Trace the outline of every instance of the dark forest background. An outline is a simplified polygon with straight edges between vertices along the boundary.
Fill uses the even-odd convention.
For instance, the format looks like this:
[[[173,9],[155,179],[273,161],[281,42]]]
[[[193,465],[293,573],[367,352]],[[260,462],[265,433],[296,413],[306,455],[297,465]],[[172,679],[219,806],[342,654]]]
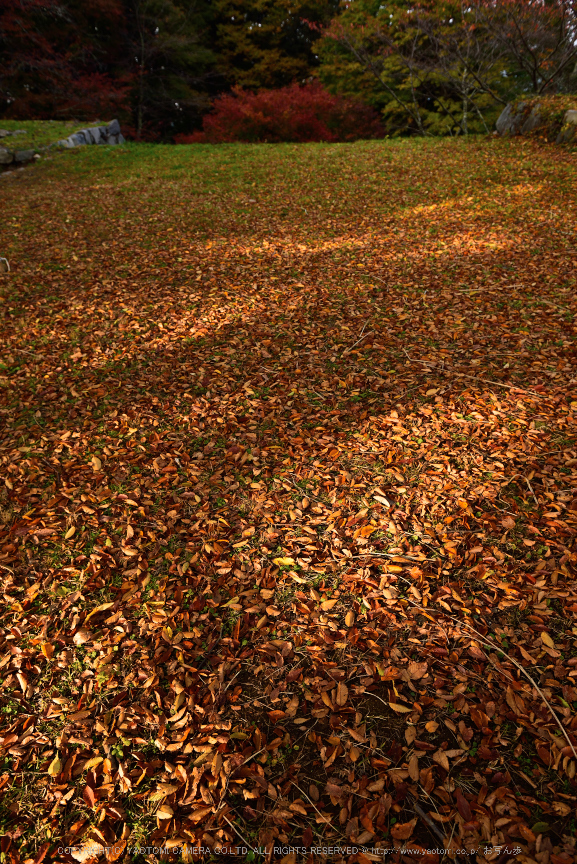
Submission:
[[[421,0],[186,0],[4,0],[0,8],[0,116],[15,119],[107,120],[118,116],[127,135],[142,140],[228,140],[233,136],[263,137],[263,116],[283,116],[295,139],[351,137],[351,124],[369,137],[390,134],[461,134],[488,131],[509,100],[532,94],[572,93],[577,90],[576,0]],[[268,141],[292,135],[269,124]]]

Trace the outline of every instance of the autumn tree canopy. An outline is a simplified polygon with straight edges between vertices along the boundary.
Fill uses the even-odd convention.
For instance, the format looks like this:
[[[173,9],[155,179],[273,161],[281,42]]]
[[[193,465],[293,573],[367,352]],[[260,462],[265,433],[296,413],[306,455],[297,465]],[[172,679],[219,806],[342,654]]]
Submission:
[[[577,89],[577,0],[125,0],[15,0],[0,11],[0,114],[11,117],[99,119],[119,115],[127,132],[138,138],[171,137],[197,130],[216,97],[237,87],[253,92],[276,89],[318,78],[331,93],[364,102],[379,110],[388,133],[453,134],[487,131],[506,102],[523,94],[566,93]]]
[[[416,3],[409,0],[357,0],[342,4],[340,13],[325,30],[318,47],[321,55],[320,77],[329,86],[366,99],[381,108],[393,127],[422,133],[486,131],[506,102],[522,94],[570,92],[577,87],[577,5],[574,0],[422,0]]]

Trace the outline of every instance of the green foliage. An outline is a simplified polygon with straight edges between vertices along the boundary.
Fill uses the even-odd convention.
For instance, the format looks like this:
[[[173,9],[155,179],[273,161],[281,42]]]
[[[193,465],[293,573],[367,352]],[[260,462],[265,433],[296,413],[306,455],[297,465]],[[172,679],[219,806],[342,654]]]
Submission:
[[[521,93],[566,92],[574,74],[570,72],[577,58],[577,47],[563,13],[564,1],[544,5],[532,0],[497,0],[490,4],[477,0],[465,4],[456,0],[422,0],[417,4],[403,0],[359,0],[344,5],[316,46],[321,60],[319,77],[329,89],[365,100],[381,110],[389,133],[458,134],[489,131],[504,106]]]
[[[319,76],[329,89],[343,91],[380,109],[389,134],[419,133],[424,134],[457,134],[488,131],[506,100],[510,82],[503,74],[503,63],[495,50],[476,35],[475,8],[464,9],[458,2],[424,3],[416,11],[408,0],[389,0],[386,4],[373,0],[361,0],[345,6],[319,41],[317,48],[321,61]]]

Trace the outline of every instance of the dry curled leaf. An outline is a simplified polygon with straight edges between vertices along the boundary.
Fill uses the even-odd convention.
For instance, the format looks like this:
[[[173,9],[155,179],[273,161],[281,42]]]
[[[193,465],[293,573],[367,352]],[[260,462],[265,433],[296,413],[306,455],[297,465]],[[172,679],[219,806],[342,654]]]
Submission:
[[[97,841],[87,840],[81,847],[77,848],[75,847],[71,852],[72,858],[82,864],[100,856],[104,855],[105,851],[104,845]]]
[[[413,709],[407,706],[402,704],[389,702],[389,707],[393,710],[398,713],[410,713]]]
[[[408,840],[412,835],[418,818],[415,818],[405,823],[397,823],[391,827],[391,836],[396,840]]]

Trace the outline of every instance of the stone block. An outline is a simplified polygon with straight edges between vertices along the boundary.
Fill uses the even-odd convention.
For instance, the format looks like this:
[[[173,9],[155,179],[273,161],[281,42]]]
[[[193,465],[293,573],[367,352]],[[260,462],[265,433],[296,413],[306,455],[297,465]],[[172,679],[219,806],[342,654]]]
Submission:
[[[34,158],[35,152],[32,148],[27,150],[22,150],[14,152],[14,161],[20,163],[31,161]]]
[[[108,136],[116,136],[120,135],[121,131],[119,121],[115,119],[106,127]]]
[[[520,132],[522,134],[527,134],[533,131],[543,124],[539,106],[535,105],[531,112],[521,127]]]

